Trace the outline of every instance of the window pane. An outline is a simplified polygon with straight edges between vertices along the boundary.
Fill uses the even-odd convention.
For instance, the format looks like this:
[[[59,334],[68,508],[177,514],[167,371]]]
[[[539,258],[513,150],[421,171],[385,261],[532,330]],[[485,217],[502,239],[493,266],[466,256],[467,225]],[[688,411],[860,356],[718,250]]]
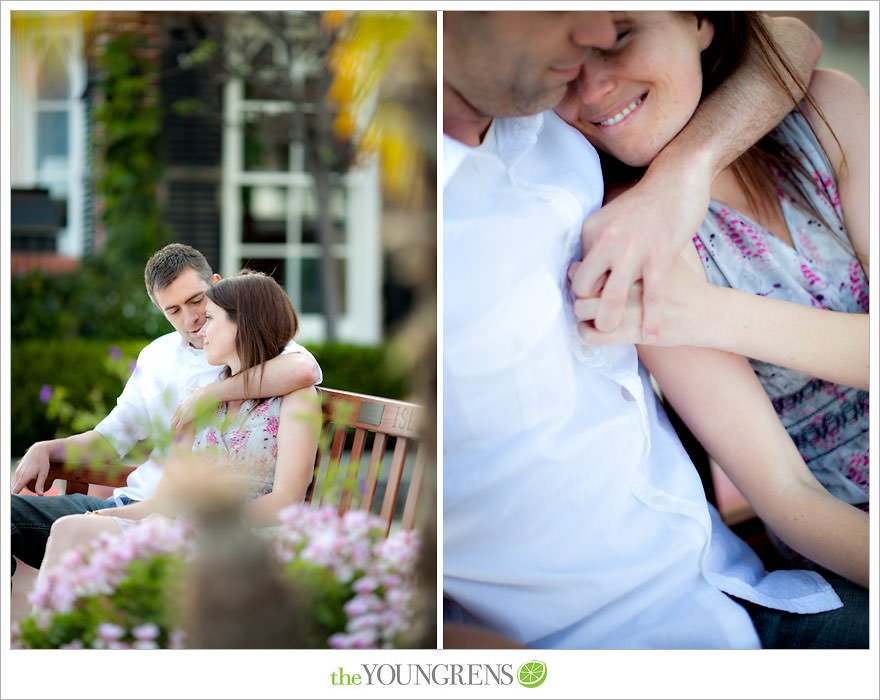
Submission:
[[[38,99],[68,99],[69,93],[67,67],[63,58],[57,46],[53,46],[48,50],[38,78]]]
[[[242,241],[246,243],[282,243],[286,241],[286,206],[287,188],[274,186],[246,186],[241,189],[242,203]]]
[[[321,313],[320,264],[319,258],[305,258],[300,261],[301,279],[301,299],[300,306],[297,310],[301,313]],[[346,311],[345,291],[346,287],[346,260],[341,258],[335,258],[336,265],[337,285],[340,306],[339,313],[343,315]]]
[[[279,76],[285,72],[285,66],[278,63],[271,42],[263,44],[249,60],[250,70],[250,78],[245,80],[244,91],[244,99],[265,100],[276,100],[289,98],[289,92],[285,93],[286,76],[281,77],[284,81],[279,80]]]
[[[258,258],[256,259],[247,259],[242,262],[242,268],[246,268],[257,271],[260,271],[273,277],[280,285],[285,286],[286,260],[279,258]]]
[[[243,159],[245,170],[252,171],[261,171],[284,172],[290,168],[289,145],[292,138],[291,134],[293,117],[289,112],[276,115],[248,115],[244,130],[243,149]]]
[[[346,234],[346,220],[345,216],[347,193],[344,187],[339,185],[330,186],[328,203],[333,234],[332,239],[334,243],[345,243],[347,239]],[[311,187],[304,191],[301,212],[301,240],[305,243],[319,243],[318,224],[318,204],[315,189]]]
[[[37,161],[39,170],[48,169],[55,170],[67,168],[68,145],[68,111],[42,111],[37,113]]]

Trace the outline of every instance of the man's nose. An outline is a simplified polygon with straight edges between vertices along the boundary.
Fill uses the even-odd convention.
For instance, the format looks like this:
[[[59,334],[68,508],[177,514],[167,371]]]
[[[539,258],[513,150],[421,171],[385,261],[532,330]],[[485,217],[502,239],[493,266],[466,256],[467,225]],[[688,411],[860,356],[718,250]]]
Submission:
[[[588,12],[576,12],[577,18],[571,29],[570,37],[574,44],[586,47],[609,48],[614,44],[616,37],[616,31],[609,12],[592,11]]]

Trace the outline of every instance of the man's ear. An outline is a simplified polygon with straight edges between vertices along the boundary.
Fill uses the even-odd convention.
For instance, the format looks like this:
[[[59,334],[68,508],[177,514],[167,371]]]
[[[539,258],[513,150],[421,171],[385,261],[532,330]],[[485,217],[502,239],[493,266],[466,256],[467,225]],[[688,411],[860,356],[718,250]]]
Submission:
[[[218,281],[222,278],[221,277],[219,274],[215,273],[212,276],[212,282],[216,283]]]

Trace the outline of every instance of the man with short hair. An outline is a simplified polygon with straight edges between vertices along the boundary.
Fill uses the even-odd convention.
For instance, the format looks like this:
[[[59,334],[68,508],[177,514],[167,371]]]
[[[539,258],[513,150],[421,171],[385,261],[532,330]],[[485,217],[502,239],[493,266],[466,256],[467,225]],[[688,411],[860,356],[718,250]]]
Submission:
[[[137,442],[154,436],[156,430],[169,430],[190,421],[196,404],[203,401],[225,401],[281,395],[322,382],[321,370],[312,354],[291,339],[282,355],[256,367],[221,381],[220,369],[207,363],[198,333],[205,321],[206,291],[218,278],[202,254],[188,245],[170,244],[153,255],[144,269],[147,294],[176,330],[151,342],[140,352],[135,370],[117,400],[116,406],[94,429],[68,437],[39,442],[30,447],[17,466],[12,483],[12,570],[14,574],[17,558],[35,568],[40,566],[52,523],[60,517],[142,500],[153,494],[162,472],[155,453],[128,476],[126,487],[117,488],[110,500],[81,494],[43,496],[50,459],[63,460],[75,457],[79,463],[124,456]],[[37,496],[18,493],[34,480]],[[248,373],[250,382],[243,382]]]
[[[633,345],[589,347],[577,333],[567,276],[569,265],[581,258],[581,235],[603,202],[603,184],[597,154],[585,138],[553,112],[578,108],[578,78],[589,50],[611,48],[617,35],[609,12],[448,12],[444,14],[444,250],[443,254],[444,326],[444,647],[529,646],[540,648],[748,648],[762,645],[748,611],[731,597],[790,612],[820,612],[841,606],[835,591],[815,572],[776,572],[767,578],[756,555],[727,529],[707,503],[700,480],[658,402]],[[601,210],[602,238],[620,236],[621,250],[638,250],[645,270],[660,248],[683,246],[704,216],[711,176],[777,123],[791,106],[760,69],[746,64],[710,98],[635,187]],[[787,20],[773,23],[774,36],[808,77],[818,55],[818,45],[805,25]]]

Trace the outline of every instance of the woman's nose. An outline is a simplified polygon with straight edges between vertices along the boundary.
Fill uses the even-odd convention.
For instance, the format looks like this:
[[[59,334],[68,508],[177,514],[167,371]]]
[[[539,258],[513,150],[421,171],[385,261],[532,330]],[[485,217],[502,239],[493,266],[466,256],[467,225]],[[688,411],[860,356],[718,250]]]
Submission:
[[[603,58],[592,51],[585,62],[584,69],[581,73],[579,80],[579,92],[582,103],[587,105],[600,104],[615,88],[616,82]]]

